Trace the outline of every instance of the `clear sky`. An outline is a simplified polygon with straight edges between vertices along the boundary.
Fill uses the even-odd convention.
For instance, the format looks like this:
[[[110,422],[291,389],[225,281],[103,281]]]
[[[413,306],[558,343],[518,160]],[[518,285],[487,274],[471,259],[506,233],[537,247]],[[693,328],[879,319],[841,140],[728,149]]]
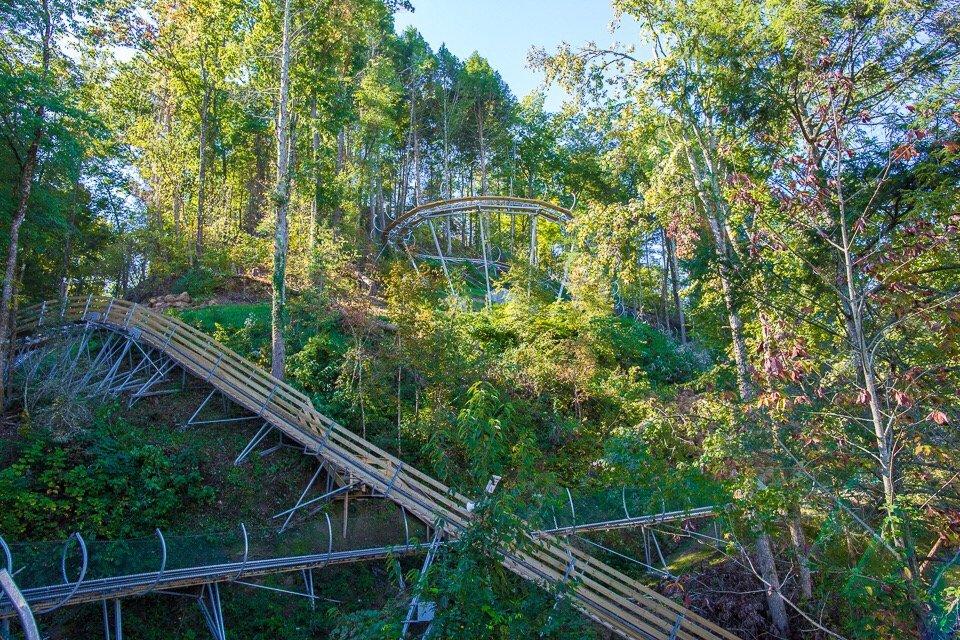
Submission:
[[[613,15],[609,0],[412,0],[415,12],[399,11],[396,15],[397,33],[411,25],[418,29],[436,51],[443,42],[455,54],[462,59],[477,51],[489,60],[519,98],[538,88],[543,75],[526,67],[527,54],[531,46],[541,46],[551,51],[564,40],[575,46],[589,41],[608,46],[614,39],[627,43],[637,43],[637,29],[634,23],[625,21],[614,36],[609,30]],[[565,96],[558,89],[548,94],[547,109],[557,109]]]

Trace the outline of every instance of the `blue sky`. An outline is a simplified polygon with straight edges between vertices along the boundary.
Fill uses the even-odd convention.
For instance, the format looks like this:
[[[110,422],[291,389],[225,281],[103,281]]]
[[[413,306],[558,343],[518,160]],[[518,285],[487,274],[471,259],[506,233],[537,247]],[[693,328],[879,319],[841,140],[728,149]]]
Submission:
[[[609,0],[412,0],[416,12],[399,11],[395,18],[398,32],[411,25],[418,29],[435,50],[443,43],[462,60],[476,50],[488,59],[493,67],[498,70],[517,96],[521,97],[536,89],[543,82],[542,74],[526,68],[527,53],[532,46],[543,46],[549,51],[564,41],[576,46],[591,40],[606,46],[615,40],[627,43],[637,43],[637,30],[634,24],[625,22],[614,36],[608,28],[613,16]],[[562,92],[554,90],[548,96],[547,109],[558,109],[564,97]]]

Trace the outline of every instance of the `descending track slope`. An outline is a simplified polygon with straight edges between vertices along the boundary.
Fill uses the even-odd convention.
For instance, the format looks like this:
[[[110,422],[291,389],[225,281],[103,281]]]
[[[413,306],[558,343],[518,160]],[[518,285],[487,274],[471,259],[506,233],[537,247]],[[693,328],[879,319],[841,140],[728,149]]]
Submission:
[[[471,516],[468,498],[410,466],[316,411],[308,397],[189,325],[130,302],[108,298],[74,298],[64,306],[52,301],[22,310],[17,319],[17,338],[28,336],[55,324],[90,322],[128,334],[161,351],[194,376],[204,380],[238,404],[269,422],[303,447],[428,522],[438,522],[448,535],[455,538],[468,526]],[[543,534],[530,537],[522,548],[503,548],[495,550],[502,564],[519,575],[543,586],[569,582],[575,605],[595,621],[627,638],[697,640],[732,639],[736,636],[554,536]]]

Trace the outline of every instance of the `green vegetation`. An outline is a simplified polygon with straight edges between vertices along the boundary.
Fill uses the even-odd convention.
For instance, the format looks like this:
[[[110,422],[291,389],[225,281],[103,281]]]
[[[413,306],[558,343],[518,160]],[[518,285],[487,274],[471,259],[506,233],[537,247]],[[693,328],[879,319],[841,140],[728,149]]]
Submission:
[[[0,3],[0,232],[6,255],[0,299],[0,535],[21,542],[81,532],[92,539],[150,536],[156,526],[176,533],[233,530],[242,522],[271,525],[316,469],[292,451],[231,465],[257,426],[243,422],[185,431],[180,426],[208,392],[194,385],[134,404],[70,394],[48,379],[42,397],[27,398],[11,334],[17,309],[73,295],[114,295],[146,304],[157,295],[188,292],[194,307],[172,312],[306,393],[321,412],[478,501],[475,525],[442,551],[426,580],[418,582],[414,560],[325,569],[319,606],[238,587],[225,596],[230,633],[243,637],[396,638],[415,583],[439,609],[434,638],[578,638],[599,635],[564,597],[521,581],[488,556],[493,544],[520,542],[525,517],[547,523],[577,495],[597,513],[644,513],[709,504],[723,507],[714,519],[656,525],[657,547],[637,528],[582,535],[575,543],[745,638],[939,638],[954,634],[960,614],[960,436],[960,266],[960,26],[956,1],[613,0],[614,9],[637,25],[638,42],[604,48],[586,42],[530,52],[530,62],[571,98],[557,113],[546,109],[544,95],[517,96],[479,51],[463,59],[392,22],[405,0],[10,0]],[[433,200],[505,194],[545,200],[573,211],[563,225],[512,210],[462,210],[382,235],[403,212]],[[199,637],[197,611],[151,597],[132,605],[127,620],[146,637]],[[78,608],[46,620],[52,637],[92,637],[96,612]],[[643,569],[661,556],[678,575],[664,578]],[[479,500],[492,474],[503,477],[493,496]],[[204,409],[236,416],[236,406]],[[291,588],[296,575],[270,582]]]

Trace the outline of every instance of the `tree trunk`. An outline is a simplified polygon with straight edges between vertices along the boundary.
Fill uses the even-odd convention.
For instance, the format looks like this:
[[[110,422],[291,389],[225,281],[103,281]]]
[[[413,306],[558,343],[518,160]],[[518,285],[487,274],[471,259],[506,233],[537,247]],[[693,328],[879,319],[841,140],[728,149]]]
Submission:
[[[799,574],[802,597],[806,600],[812,599],[812,579],[809,561],[810,551],[802,525],[799,510],[789,515],[788,522],[792,542],[796,552],[799,566]]]
[[[288,251],[288,210],[290,198],[290,163],[292,152],[292,133],[290,105],[291,21],[291,0],[284,0],[282,48],[280,75],[280,92],[277,125],[277,179],[275,192],[276,214],[271,318],[272,322],[272,353],[271,372],[274,377],[283,380],[285,371],[285,334],[287,323],[285,280]]]
[[[667,248],[666,230],[661,229],[662,237],[661,247],[662,257],[661,300],[662,306],[664,313],[664,326],[667,334],[672,336],[672,332],[671,312],[669,298],[669,279],[670,265]]]
[[[42,101],[35,109],[36,124],[31,141],[21,166],[17,186],[17,206],[11,222],[2,293],[0,297],[0,407],[3,407],[5,400],[4,393],[11,342],[13,337],[10,333],[14,287],[19,250],[19,233],[26,216],[35,173],[37,168],[39,147],[44,136],[45,105]],[[41,0],[44,22],[41,59],[42,63],[42,77],[45,82],[49,73],[53,32],[53,23],[50,13],[48,0]]]
[[[60,308],[65,310],[67,301],[70,266],[72,260],[72,256],[74,229],[76,222],[77,209],[79,206],[79,202],[71,206],[71,217],[65,234],[63,252],[61,263],[58,285],[58,299],[60,302]],[[75,194],[79,194],[80,190],[79,185],[75,189]]]
[[[206,181],[207,163],[207,150],[209,119],[209,104],[212,91],[206,82],[206,75],[204,71],[204,91],[201,104],[200,117],[199,158],[198,178],[196,235],[192,262],[195,266],[202,256],[204,239]]]
[[[479,143],[480,165],[481,174],[480,181],[480,195],[484,196],[487,195],[488,180],[487,173],[487,162],[484,133],[484,115],[482,111],[478,111],[478,131]]]
[[[313,167],[313,181],[314,191],[311,206],[310,225],[308,235],[308,264],[312,265],[314,261],[317,242],[317,229],[319,222],[320,176],[320,133],[317,121],[317,106],[315,97],[311,102],[312,135],[311,142],[311,148]]]
[[[341,127],[337,135],[337,156],[335,168],[336,183],[339,189],[340,182],[340,178],[346,165],[347,157],[347,133],[345,127]],[[340,191],[338,190],[337,201],[332,214],[330,222],[331,227],[336,228],[342,220],[344,213],[341,200]]]
[[[416,100],[415,96],[411,96],[411,125],[413,150],[412,167],[414,186],[413,197],[414,195],[413,206],[415,207],[420,204],[421,192],[420,167],[419,133],[416,118]]]
[[[762,533],[757,539],[756,548],[760,574],[766,584],[766,596],[774,631],[778,637],[785,638],[789,637],[789,621],[782,595],[780,591],[781,587],[780,580],[775,564],[770,538],[766,533]]]
[[[450,172],[449,151],[449,127],[448,100],[445,89],[443,93],[442,108],[443,136],[442,144],[443,148],[443,182],[441,194],[444,199],[450,199],[452,190],[452,180]]]
[[[667,236],[666,241],[670,270],[674,303],[677,311],[680,341],[682,345],[687,344],[686,321],[679,290],[679,267],[676,252],[676,245],[673,239]]]

